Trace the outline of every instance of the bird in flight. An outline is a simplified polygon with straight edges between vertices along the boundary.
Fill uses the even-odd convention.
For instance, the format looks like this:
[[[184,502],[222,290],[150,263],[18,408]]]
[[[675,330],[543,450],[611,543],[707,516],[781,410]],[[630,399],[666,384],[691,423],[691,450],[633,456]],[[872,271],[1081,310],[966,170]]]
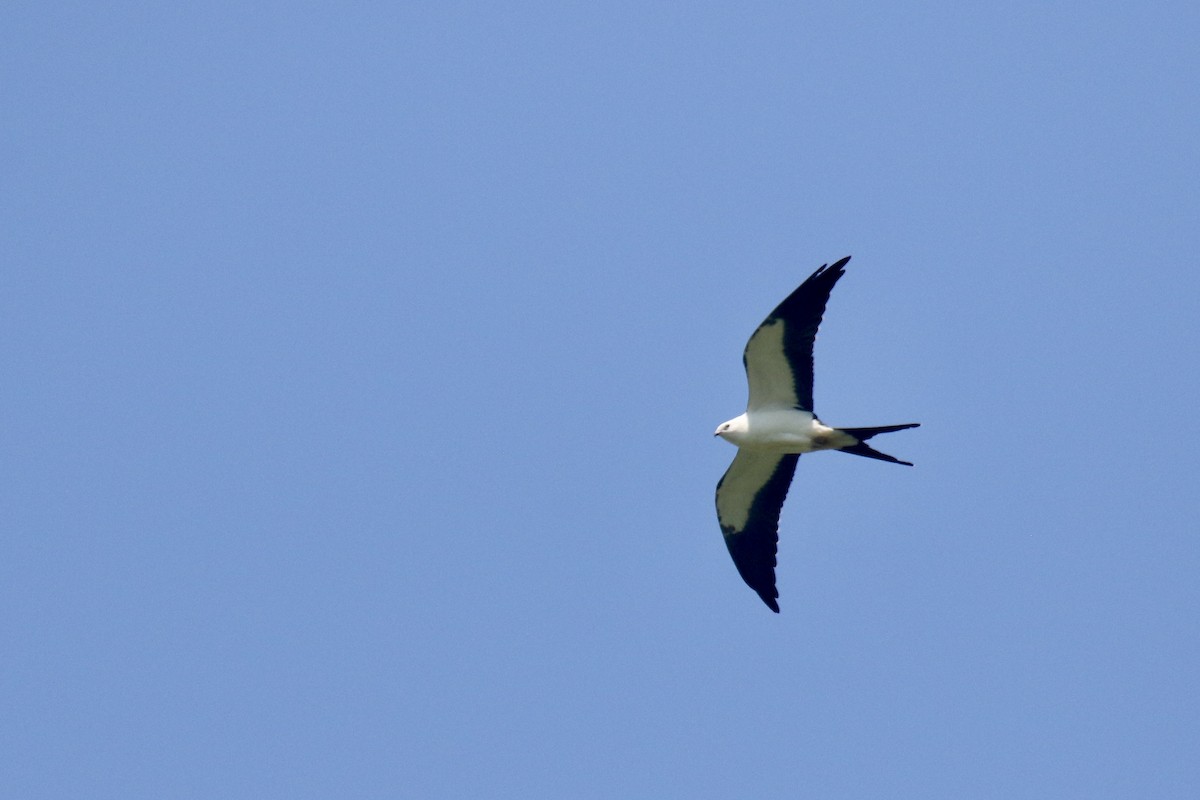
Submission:
[[[835,428],[824,425],[815,415],[813,403],[813,343],[832,289],[844,273],[849,256],[829,265],[823,265],[774,309],[750,337],[742,356],[750,389],[746,412],[720,425],[714,434],[739,447],[737,454],[716,487],[716,510],[724,539],[739,574],[773,612],[779,612],[775,575],[779,517],[800,454],[829,449],[899,464],[913,465],[871,448],[866,441],[879,434],[917,427],[919,423],[859,428]]]

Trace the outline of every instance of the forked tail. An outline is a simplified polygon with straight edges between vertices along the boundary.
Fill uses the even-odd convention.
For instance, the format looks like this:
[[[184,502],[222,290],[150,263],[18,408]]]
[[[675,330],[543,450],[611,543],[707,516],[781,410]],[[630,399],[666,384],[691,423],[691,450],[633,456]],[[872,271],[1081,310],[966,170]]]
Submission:
[[[880,452],[866,444],[867,440],[879,434],[892,432],[917,427],[919,423],[904,424],[876,427],[854,428],[842,428],[838,430],[854,437],[858,442],[851,446],[840,448],[840,451],[866,457],[904,465],[912,466],[913,464]]]

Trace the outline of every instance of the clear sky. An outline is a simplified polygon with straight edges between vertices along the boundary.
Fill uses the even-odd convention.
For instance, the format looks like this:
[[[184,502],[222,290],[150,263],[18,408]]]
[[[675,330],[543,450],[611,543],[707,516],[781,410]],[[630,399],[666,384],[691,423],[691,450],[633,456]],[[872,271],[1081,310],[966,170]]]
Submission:
[[[0,797],[37,798],[1194,798],[1200,795],[1200,368],[1200,7],[1195,3],[750,3],[8,2],[0,13],[0,370],[0,751]],[[851,254],[817,342],[816,410],[830,425],[924,424],[877,441],[914,469],[829,452],[802,457],[781,523],[780,616],[739,580],[716,527],[712,490],[735,451],[711,432],[745,407],[741,347],[764,315],[820,264]]]

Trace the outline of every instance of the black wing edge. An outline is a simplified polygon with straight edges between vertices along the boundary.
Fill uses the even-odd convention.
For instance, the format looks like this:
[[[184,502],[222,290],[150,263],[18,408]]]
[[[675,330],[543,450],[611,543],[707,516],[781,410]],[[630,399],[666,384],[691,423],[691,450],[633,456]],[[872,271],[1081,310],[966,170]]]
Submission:
[[[778,521],[799,458],[799,454],[787,454],[782,456],[770,478],[754,498],[744,529],[740,531],[721,525],[725,543],[742,579],[774,613],[780,613],[775,576],[778,536]]]
[[[811,321],[813,334],[821,320],[829,297],[835,284],[845,273],[845,266],[852,256],[847,256],[831,264],[825,264],[820,267],[774,309],[767,319],[779,319],[784,321],[803,322]]]
[[[817,332],[834,286],[843,275],[850,256],[846,256],[830,265],[826,264],[819,268],[773,310],[765,323],[784,322],[783,344],[787,357],[793,368],[793,381],[799,409],[815,412],[813,396],[813,348]]]

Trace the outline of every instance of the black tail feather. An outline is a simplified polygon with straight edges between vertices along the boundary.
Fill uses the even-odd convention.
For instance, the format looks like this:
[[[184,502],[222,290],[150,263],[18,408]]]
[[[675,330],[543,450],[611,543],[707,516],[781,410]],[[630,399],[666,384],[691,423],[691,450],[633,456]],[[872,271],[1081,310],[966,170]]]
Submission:
[[[867,445],[865,441],[876,435],[917,427],[920,423],[911,423],[898,425],[862,428],[844,428],[839,430],[852,436],[859,440],[857,444],[847,447],[840,448],[840,451],[875,459],[910,466],[914,464],[880,452]]]
[[[878,427],[852,428],[840,428],[841,431],[850,434],[860,441],[865,441],[879,434],[892,432],[917,427],[921,424],[919,423],[904,424]]]
[[[899,464],[914,466],[911,462],[903,461],[892,456],[875,450],[865,443],[861,442],[857,444],[849,447],[840,448],[839,451]]]

